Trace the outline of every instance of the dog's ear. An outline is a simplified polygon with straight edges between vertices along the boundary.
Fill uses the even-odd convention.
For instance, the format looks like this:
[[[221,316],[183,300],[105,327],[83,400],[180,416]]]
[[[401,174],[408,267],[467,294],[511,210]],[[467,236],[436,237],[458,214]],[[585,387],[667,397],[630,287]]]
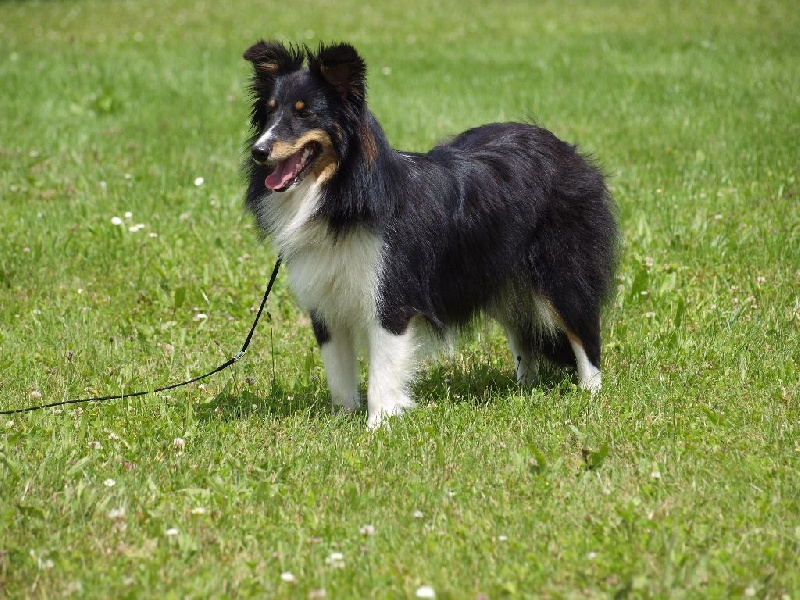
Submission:
[[[269,79],[273,79],[279,75],[302,69],[304,52],[300,49],[290,45],[288,48],[278,42],[268,42],[261,40],[252,46],[244,52],[243,58],[252,63],[256,75]]]
[[[345,43],[341,43],[328,46],[321,45],[316,55],[309,55],[309,68],[311,72],[323,78],[342,99],[354,99],[363,101],[366,93],[366,63],[358,54],[354,47]]]

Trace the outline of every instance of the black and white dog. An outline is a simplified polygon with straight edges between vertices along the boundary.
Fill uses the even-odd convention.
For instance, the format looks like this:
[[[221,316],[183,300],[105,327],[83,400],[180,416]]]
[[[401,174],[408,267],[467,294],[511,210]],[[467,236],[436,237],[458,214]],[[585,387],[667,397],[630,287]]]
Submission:
[[[249,180],[246,202],[261,229],[272,237],[288,266],[290,284],[301,306],[310,313],[334,403],[352,412],[360,405],[357,350],[365,349],[369,362],[367,402],[369,428],[413,406],[408,389],[415,372],[421,339],[432,331],[438,335],[467,324],[481,311],[497,320],[505,330],[521,384],[535,381],[541,355],[554,363],[576,366],[579,386],[593,391],[600,389],[600,305],[611,289],[616,261],[617,232],[612,201],[599,170],[547,130],[521,123],[490,124],[467,131],[423,154],[393,150],[366,102],[366,64],[349,44],[321,45],[317,51],[261,40],[243,54],[253,64],[252,157],[246,167]]]

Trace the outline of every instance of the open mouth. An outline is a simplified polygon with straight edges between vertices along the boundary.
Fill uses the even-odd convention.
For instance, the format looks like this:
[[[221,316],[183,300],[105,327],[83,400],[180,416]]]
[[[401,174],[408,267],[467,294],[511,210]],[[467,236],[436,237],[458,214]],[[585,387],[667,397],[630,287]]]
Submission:
[[[265,178],[265,186],[272,191],[281,192],[286,191],[303,179],[308,168],[314,161],[322,148],[316,141],[305,145],[298,151],[275,165],[273,171]]]

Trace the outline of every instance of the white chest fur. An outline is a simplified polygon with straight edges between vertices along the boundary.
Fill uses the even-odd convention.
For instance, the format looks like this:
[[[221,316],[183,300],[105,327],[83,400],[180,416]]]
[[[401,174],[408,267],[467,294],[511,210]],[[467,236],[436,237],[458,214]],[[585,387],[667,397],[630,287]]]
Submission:
[[[361,337],[370,325],[375,323],[377,316],[378,288],[380,276],[382,240],[377,234],[363,227],[357,227],[337,237],[331,233],[324,219],[314,218],[319,202],[318,187],[314,184],[309,185],[304,182],[294,190],[281,195],[271,212],[275,238],[287,262],[289,282],[301,306],[308,311],[314,311],[331,329],[345,328]]]
[[[325,234],[314,235],[315,243],[299,248],[288,261],[289,281],[301,305],[308,310],[313,310],[331,327],[343,326],[351,330],[361,329],[374,322],[376,313],[380,265],[381,242],[378,236],[363,229],[356,229],[337,239]],[[326,224],[318,224],[313,227],[327,228]]]

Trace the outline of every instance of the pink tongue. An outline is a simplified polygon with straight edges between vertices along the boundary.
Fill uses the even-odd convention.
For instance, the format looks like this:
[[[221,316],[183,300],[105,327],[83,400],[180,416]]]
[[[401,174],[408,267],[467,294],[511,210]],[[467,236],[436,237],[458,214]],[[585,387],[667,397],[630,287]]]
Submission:
[[[275,169],[265,180],[265,186],[273,191],[282,189],[299,173],[303,150],[300,151],[278,164]]]

